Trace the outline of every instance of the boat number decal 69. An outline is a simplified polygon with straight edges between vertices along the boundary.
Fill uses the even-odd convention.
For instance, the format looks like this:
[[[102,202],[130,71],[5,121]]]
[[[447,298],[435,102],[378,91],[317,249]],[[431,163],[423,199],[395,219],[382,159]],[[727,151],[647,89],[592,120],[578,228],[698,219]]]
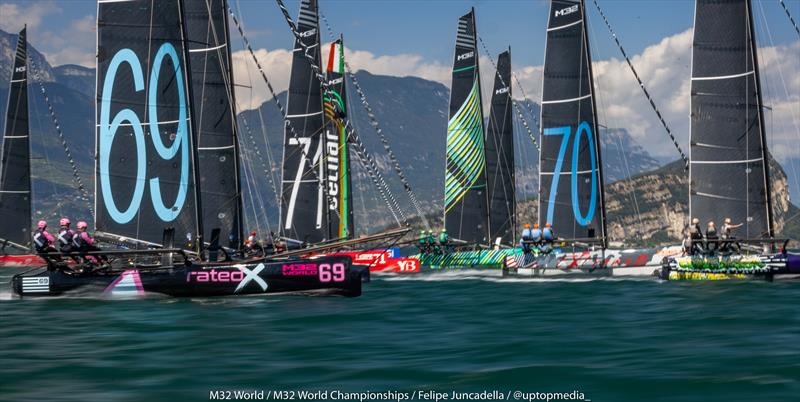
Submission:
[[[590,125],[584,121],[578,126],[572,148],[571,165],[571,189],[572,207],[576,222],[583,226],[588,226],[594,216],[597,200],[597,163],[595,151],[594,137]],[[544,136],[552,136],[561,135],[562,138],[551,184],[547,209],[547,222],[553,222],[553,218],[557,192],[565,155],[571,138],[572,130],[570,126],[554,128],[548,128],[543,131]],[[579,152],[581,148],[582,133],[587,140],[591,162],[591,193],[589,206],[585,216],[580,209],[578,190],[578,177],[581,172],[578,171]]]
[[[317,276],[322,283],[339,282],[345,281],[346,277],[346,266],[342,263],[332,263],[334,264],[324,263],[319,264],[313,263],[297,263],[293,264],[284,264],[282,267],[282,276]]]
[[[139,59],[131,49],[124,48],[117,52],[110,62],[103,84],[99,125],[99,167],[100,185],[106,209],[113,220],[118,223],[123,224],[131,221],[138,211],[144,194],[147,162],[145,135],[141,118],[133,110],[126,108],[119,111],[111,119],[110,112],[114,85],[118,71],[123,64],[128,64],[134,88],[136,92],[145,90],[144,72]],[[147,90],[147,118],[152,142],[160,158],[170,161],[180,153],[180,179],[178,193],[172,206],[165,206],[161,194],[159,177],[149,178],[150,197],[155,212],[162,221],[169,222],[177,218],[186,200],[189,175],[189,128],[187,124],[187,107],[182,69],[177,51],[171,43],[163,43],[153,59]],[[127,208],[119,209],[114,199],[110,181],[109,161],[113,142],[118,130],[122,125],[131,127],[136,144],[136,155],[137,165],[135,185],[132,198]],[[159,128],[157,96],[159,77],[162,65],[167,57],[174,68],[175,89],[178,93],[178,111],[177,128],[173,142],[169,147],[164,144]]]

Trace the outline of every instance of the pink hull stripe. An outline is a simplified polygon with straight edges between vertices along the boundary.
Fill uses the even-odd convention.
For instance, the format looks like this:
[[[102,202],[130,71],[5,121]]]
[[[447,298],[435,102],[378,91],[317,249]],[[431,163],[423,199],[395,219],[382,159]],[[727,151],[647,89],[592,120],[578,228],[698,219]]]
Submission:
[[[143,287],[138,270],[126,270],[104,290],[104,294],[113,294],[116,288],[130,287],[132,285],[136,288],[135,293],[140,296],[146,294]],[[119,289],[119,293],[130,293],[133,291],[126,289]]]

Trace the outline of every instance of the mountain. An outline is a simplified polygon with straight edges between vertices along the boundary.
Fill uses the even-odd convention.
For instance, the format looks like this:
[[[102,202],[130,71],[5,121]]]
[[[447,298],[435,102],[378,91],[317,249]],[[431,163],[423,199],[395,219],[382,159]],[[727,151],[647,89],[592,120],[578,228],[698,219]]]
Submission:
[[[424,214],[440,224],[443,191],[445,137],[449,91],[443,84],[418,78],[382,76],[359,70],[356,77],[367,96],[384,134],[420,203]],[[659,163],[622,128],[601,129],[601,145],[607,189],[608,219],[612,240],[630,239],[640,242],[672,242],[680,231],[686,210],[686,177],[675,163],[659,169]],[[248,225],[262,229],[277,227],[279,217],[274,187],[280,185],[280,159],[283,153],[283,118],[271,99],[257,109],[240,112],[240,140],[244,170],[242,174]],[[70,166],[37,82],[32,82],[29,87],[34,185],[34,207],[36,218],[52,219],[63,214],[75,218],[90,219],[89,204],[79,199]],[[72,65],[52,67],[34,47],[29,46],[30,57],[34,60],[84,183],[93,192],[95,130],[94,121],[95,74],[93,69]],[[538,188],[538,153],[520,118],[515,116],[515,150],[519,223],[535,222],[535,198]],[[393,168],[392,163],[351,84],[349,88],[349,113],[356,131],[379,166],[394,195],[408,216],[416,214]],[[353,162],[355,222],[359,233],[396,225],[363,168]],[[777,212],[784,234],[800,235],[800,211],[789,202],[785,175],[781,169],[779,174],[773,174]],[[16,36],[0,31],[0,110],[5,110],[9,76]],[[517,102],[534,137],[538,137],[539,105],[529,100]],[[286,92],[277,96],[285,104]]]

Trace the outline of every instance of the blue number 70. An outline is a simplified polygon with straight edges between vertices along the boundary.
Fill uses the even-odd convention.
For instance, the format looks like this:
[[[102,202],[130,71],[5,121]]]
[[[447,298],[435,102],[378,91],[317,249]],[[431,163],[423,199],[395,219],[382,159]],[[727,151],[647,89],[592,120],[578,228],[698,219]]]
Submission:
[[[597,199],[597,164],[595,152],[595,146],[590,125],[584,121],[578,127],[573,147],[571,169],[571,189],[572,207],[576,222],[582,226],[588,226],[594,216]],[[578,199],[578,164],[581,136],[585,132],[589,147],[589,152],[591,160],[591,195],[589,207],[585,217],[581,211]],[[553,175],[548,202],[547,217],[547,223],[552,223],[557,192],[565,155],[571,135],[571,126],[544,129],[543,136],[563,135]]]

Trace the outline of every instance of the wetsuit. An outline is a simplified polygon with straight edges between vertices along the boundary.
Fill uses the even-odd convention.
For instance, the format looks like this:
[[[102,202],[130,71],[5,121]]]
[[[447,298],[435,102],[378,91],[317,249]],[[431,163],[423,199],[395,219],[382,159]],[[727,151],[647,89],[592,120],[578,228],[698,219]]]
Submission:
[[[76,232],[73,238],[73,245],[76,251],[83,252],[81,253],[96,251],[102,251],[101,249],[94,245],[95,241],[86,231]],[[94,257],[98,260],[102,262],[108,262],[107,258],[102,255],[96,255],[92,257]]]

